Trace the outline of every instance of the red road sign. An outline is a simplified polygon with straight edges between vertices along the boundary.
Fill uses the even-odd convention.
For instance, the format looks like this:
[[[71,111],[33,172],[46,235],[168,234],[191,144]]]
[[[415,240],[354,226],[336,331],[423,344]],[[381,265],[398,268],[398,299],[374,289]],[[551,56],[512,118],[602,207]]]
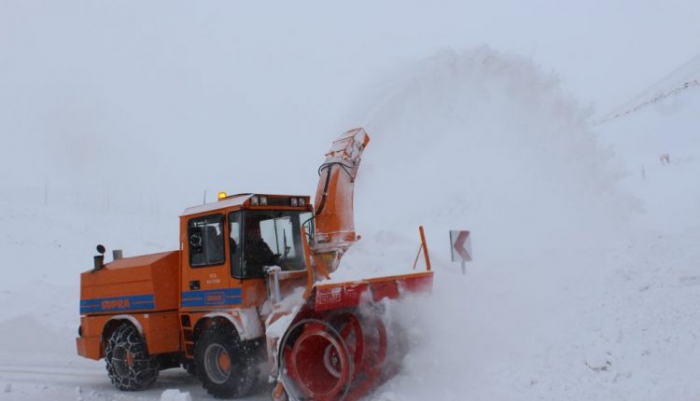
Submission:
[[[472,260],[471,251],[470,231],[450,231],[452,262],[459,261],[463,262]]]

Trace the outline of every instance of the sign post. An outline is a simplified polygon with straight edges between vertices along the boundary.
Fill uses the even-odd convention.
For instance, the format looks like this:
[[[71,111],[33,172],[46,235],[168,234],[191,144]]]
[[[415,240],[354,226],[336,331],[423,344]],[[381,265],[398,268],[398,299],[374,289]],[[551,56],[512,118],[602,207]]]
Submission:
[[[462,270],[463,274],[466,274],[466,267],[465,262],[471,261],[472,259],[471,240],[470,231],[451,230],[450,232],[451,254],[453,262],[461,261]]]

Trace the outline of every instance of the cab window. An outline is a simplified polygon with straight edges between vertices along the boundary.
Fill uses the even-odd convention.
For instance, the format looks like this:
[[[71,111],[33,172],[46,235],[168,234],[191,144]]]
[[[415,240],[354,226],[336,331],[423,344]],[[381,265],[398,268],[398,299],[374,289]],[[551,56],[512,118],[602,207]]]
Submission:
[[[224,215],[213,215],[190,219],[188,223],[188,241],[190,266],[194,268],[222,265],[225,261],[224,242]]]
[[[304,222],[308,224],[307,230],[314,230],[310,221],[312,216],[310,212],[286,211],[247,211],[241,214],[243,247],[241,259],[241,278],[260,278],[265,276],[265,266],[280,266],[284,271],[305,269],[301,233],[301,227]]]

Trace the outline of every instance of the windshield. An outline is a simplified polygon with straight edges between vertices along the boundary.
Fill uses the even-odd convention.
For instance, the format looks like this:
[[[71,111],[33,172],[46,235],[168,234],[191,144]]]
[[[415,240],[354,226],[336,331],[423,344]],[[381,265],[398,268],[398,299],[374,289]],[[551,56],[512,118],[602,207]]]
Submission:
[[[306,223],[307,235],[313,235],[312,212],[288,211],[245,211],[243,215],[242,235],[243,251],[243,268],[242,274],[243,278],[264,277],[264,267],[276,265],[281,267],[283,271],[300,270],[305,269],[303,247],[301,239],[301,226]]]

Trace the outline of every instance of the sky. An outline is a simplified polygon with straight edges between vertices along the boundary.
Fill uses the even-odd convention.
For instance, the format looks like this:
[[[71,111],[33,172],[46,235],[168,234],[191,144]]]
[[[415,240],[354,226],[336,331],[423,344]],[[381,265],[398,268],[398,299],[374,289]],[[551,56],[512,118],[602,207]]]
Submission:
[[[237,2],[140,2],[72,1],[64,2],[4,0],[0,5],[0,130],[3,141],[0,166],[9,173],[0,178],[5,198],[33,197],[62,202],[95,203],[113,208],[154,207],[171,216],[207,197],[213,201],[216,191],[313,194],[316,183],[315,171],[332,139],[347,129],[365,124],[376,96],[398,71],[446,49],[461,50],[484,46],[526,57],[559,77],[563,88],[594,114],[605,114],[699,53],[697,39],[700,35],[700,3],[693,1],[624,1],[606,2],[412,1],[270,2],[265,4]]]

